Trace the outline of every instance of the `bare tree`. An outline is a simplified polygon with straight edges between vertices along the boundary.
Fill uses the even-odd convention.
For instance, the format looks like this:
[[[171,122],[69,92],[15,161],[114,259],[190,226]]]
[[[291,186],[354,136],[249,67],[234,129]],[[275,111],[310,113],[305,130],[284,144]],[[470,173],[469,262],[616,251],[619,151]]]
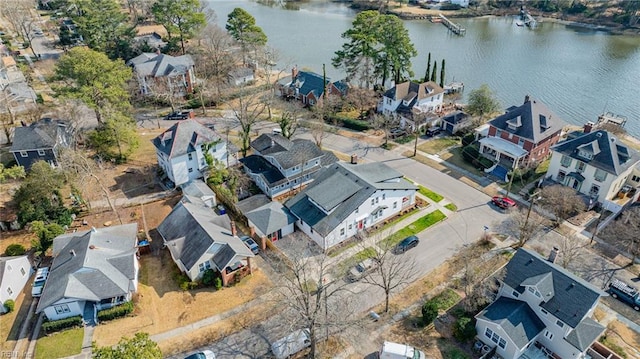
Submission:
[[[212,85],[215,89],[215,93],[218,97],[222,97],[222,90],[228,86],[228,75],[235,67],[238,62],[238,55],[232,50],[233,40],[225,30],[220,27],[210,23],[198,34],[198,65],[198,80],[203,79],[207,82],[202,86],[205,91],[209,89],[207,85]]]
[[[281,115],[277,122],[284,137],[291,139],[295,133],[299,125],[298,118],[302,109],[300,107],[297,103],[291,103],[285,102],[282,110]]]
[[[599,236],[616,245],[625,249],[635,257],[634,260],[640,257],[640,236],[637,235],[640,233],[640,207],[632,207],[632,208],[625,210],[619,218],[608,225],[600,232]]]
[[[584,240],[575,234],[570,235],[562,238],[558,246],[559,250],[559,257],[560,263],[564,268],[568,268],[574,261],[578,259],[583,248],[587,247],[588,245],[585,240]]]
[[[540,192],[541,198],[537,201],[543,208],[553,213],[557,224],[575,214],[585,210],[586,206],[582,198],[578,195],[574,189],[561,185],[551,185],[543,188]]]
[[[515,237],[518,241],[517,246],[522,247],[527,242],[532,239],[548,225],[548,220],[531,209],[519,209],[511,211],[508,217],[497,225],[497,230],[502,233]]]
[[[319,119],[314,119],[308,124],[311,130],[311,134],[315,144],[322,149],[322,144],[323,140],[327,135],[326,127],[323,121]]]
[[[345,100],[348,104],[352,106],[359,111],[359,117],[362,119],[366,118],[368,113],[373,110],[375,110],[375,107],[379,101],[379,97],[376,92],[371,89],[365,88],[353,87],[348,90]]]
[[[60,119],[68,121],[73,129],[74,139],[74,143],[76,144],[85,142],[85,131],[80,130],[89,126],[89,118],[94,115],[93,111],[80,100],[72,99],[63,99],[61,105],[56,108],[55,115]]]
[[[236,104],[232,105],[231,108],[241,127],[240,137],[241,141],[241,151],[244,158],[250,148],[251,134],[252,128],[259,120],[265,109],[265,104],[260,101],[257,97],[247,97],[245,94],[241,93]]]
[[[18,1],[4,0],[0,4],[3,17],[11,26],[13,31],[15,31],[21,38],[24,42],[28,43],[31,50],[35,57],[38,56],[31,45],[32,40],[35,36],[34,32],[38,27],[38,19],[34,16],[33,9],[36,9],[36,2],[31,0]]]

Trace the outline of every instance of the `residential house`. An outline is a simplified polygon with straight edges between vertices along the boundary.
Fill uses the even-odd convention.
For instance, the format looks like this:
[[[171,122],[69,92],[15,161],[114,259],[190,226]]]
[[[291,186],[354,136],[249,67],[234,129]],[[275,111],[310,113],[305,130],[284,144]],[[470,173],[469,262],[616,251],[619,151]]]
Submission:
[[[95,322],[97,311],[109,308],[130,301],[138,286],[139,264],[137,258],[137,223],[127,224],[64,234],[55,238],[53,244],[53,262],[35,313],[43,312],[50,321],[81,315],[86,322]]]
[[[203,172],[207,167],[204,150],[206,145],[211,145],[208,151],[213,157],[225,166],[235,164],[235,157],[230,158],[227,143],[212,129],[200,123],[194,119],[187,119],[176,123],[157,137],[152,140],[156,148],[157,159],[160,167],[174,186],[179,186],[190,181],[203,177]]]
[[[26,255],[20,256],[0,257],[0,313],[8,312],[4,305],[9,300],[15,301],[18,296],[22,291],[28,281],[32,271],[31,263]]]
[[[305,105],[312,106],[322,101],[326,90],[328,96],[345,96],[348,89],[348,85],[344,80],[331,82],[329,78],[313,72],[303,71],[299,71],[294,67],[292,71],[291,79],[281,81],[279,85],[279,91],[281,96],[287,98],[293,98],[300,101]]]
[[[312,141],[304,139],[298,139],[290,140],[279,134],[263,134],[250,143],[254,154],[241,159],[240,162],[244,165],[245,171],[265,194],[271,198],[275,198],[286,194],[295,189],[299,189],[312,181],[316,173],[321,169],[337,161],[337,157],[330,151],[323,151]]]
[[[637,168],[640,164],[640,153],[626,145],[612,134],[604,130],[597,130],[589,133],[591,127],[585,126],[586,132],[577,137],[560,142],[551,148],[552,156],[546,176],[563,185],[568,186],[580,192],[605,205],[611,211],[618,207],[615,200],[625,185],[637,188],[640,174],[634,175],[634,171],[638,172]]]
[[[13,142],[10,151],[12,152],[17,163],[28,170],[36,161],[44,161],[55,167],[58,163],[59,149],[71,147],[73,143],[73,130],[68,122],[60,120],[54,120],[50,118],[44,118],[27,126],[16,127],[15,129]]]
[[[382,163],[355,164],[335,163],[321,171],[310,185],[284,204],[297,219],[296,226],[305,233],[324,250],[336,245],[352,237],[362,230],[382,223],[386,220],[414,206],[417,186],[403,178],[402,174]]]
[[[30,86],[25,76],[20,68],[19,69],[13,56],[2,56],[1,60],[2,66],[0,69],[0,95],[3,99],[3,106],[0,107],[0,113],[15,114],[24,112],[34,108],[37,104],[37,96],[35,92]]]
[[[413,131],[416,127],[430,126],[436,117],[429,119],[427,115],[441,110],[443,104],[444,94],[444,89],[434,82],[430,81],[422,83],[417,83],[410,81],[396,84],[396,85],[385,92],[381,101],[378,106],[378,111],[387,116],[395,116],[399,121],[402,128],[409,126]]]
[[[513,106],[507,109],[506,113],[497,117],[489,122],[489,128],[487,137],[480,139],[480,153],[499,162],[503,166],[507,168],[514,168],[537,163],[547,158],[550,154],[550,147],[557,143],[566,124],[562,119],[551,111],[541,102],[526,96],[523,104],[519,107]]]
[[[190,198],[196,198],[203,203],[206,207],[213,208],[217,205],[216,196],[212,189],[203,181],[199,179],[197,179],[182,185],[182,193]]]
[[[246,206],[239,206],[247,219],[252,237],[256,236],[260,238],[262,247],[264,249],[267,241],[273,242],[285,236],[294,232],[294,225],[296,218],[290,212],[288,208],[278,201],[271,201],[263,195],[256,195],[265,197],[267,199],[266,203],[255,208],[245,209]]]
[[[441,120],[441,125],[442,129],[453,135],[465,128],[472,126],[473,122],[470,116],[466,113],[462,111],[455,111],[444,116]]]
[[[142,46],[144,44],[153,49],[161,49],[167,44],[161,39],[167,37],[167,31],[163,25],[139,25],[135,27],[136,35],[133,39],[134,43],[136,43],[138,47]]]
[[[183,198],[157,228],[176,265],[183,272],[193,281],[200,279],[206,270],[211,269],[219,273],[225,286],[233,281],[237,273],[243,275],[251,273],[252,269],[251,259],[254,255],[237,236],[235,225],[230,219],[228,215],[218,215],[210,208],[196,198],[185,196]]]
[[[230,83],[235,86],[240,86],[246,84],[255,80],[254,75],[254,70],[250,68],[246,67],[241,67],[233,70],[228,75]]]
[[[585,353],[591,345],[606,329],[591,318],[602,292],[585,281],[552,262],[558,254],[555,248],[547,261],[532,251],[520,248],[504,268],[504,276],[500,281],[500,288],[495,301],[476,316],[476,327],[478,338],[488,346],[495,349],[497,354],[504,359],[544,358],[585,358]]]
[[[183,55],[175,57],[170,55],[163,54],[159,53],[144,53],[128,61],[127,64],[132,67],[139,86],[140,93],[144,95],[161,94],[165,94],[176,97],[183,97],[189,94],[193,93],[195,81],[194,66],[194,61],[190,55]]]

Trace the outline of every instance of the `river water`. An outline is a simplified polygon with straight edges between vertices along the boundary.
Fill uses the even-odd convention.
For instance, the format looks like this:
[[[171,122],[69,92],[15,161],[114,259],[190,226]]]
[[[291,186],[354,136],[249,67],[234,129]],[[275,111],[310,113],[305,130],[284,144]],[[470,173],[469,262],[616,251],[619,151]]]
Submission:
[[[629,117],[626,128],[630,134],[640,138],[640,36],[613,35],[550,22],[540,23],[536,30],[515,26],[515,17],[497,18],[454,19],[467,29],[466,36],[460,37],[452,34],[441,24],[434,24],[424,20],[405,21],[405,25],[418,52],[418,56],[412,60],[416,79],[425,75],[427,54],[431,52],[432,60],[437,59],[439,69],[442,58],[446,60],[446,82],[456,81],[465,83],[466,93],[484,83],[491,87],[504,108],[521,104],[527,94],[542,101],[559,116],[570,124],[581,125],[590,120],[595,121],[601,112],[608,111]],[[327,75],[337,80],[345,74],[331,66],[331,56],[343,45],[341,34],[350,27],[356,13],[345,5],[324,0],[313,0],[301,4],[299,10],[287,10],[281,7],[270,7],[247,0],[209,0],[210,7],[216,12],[218,25],[224,26],[228,14],[236,7],[242,7],[253,15],[268,37],[270,46],[278,50],[281,59],[279,65],[289,67],[294,65],[322,73],[322,64],[326,64]]]

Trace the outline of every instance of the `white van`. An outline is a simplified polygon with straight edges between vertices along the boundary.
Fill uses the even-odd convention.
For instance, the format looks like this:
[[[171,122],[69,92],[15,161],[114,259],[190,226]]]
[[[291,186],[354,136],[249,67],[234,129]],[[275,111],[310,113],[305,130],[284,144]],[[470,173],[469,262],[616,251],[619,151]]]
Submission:
[[[276,135],[274,134],[282,135],[282,132],[281,128],[273,128],[272,130],[272,134]]]
[[[407,345],[390,342],[385,341],[379,353],[379,359],[425,359],[425,354],[422,352],[412,347]]]
[[[297,353],[310,346],[310,330],[305,328],[297,330],[285,337],[278,340],[271,345],[271,350],[274,355],[276,359],[285,359]]]

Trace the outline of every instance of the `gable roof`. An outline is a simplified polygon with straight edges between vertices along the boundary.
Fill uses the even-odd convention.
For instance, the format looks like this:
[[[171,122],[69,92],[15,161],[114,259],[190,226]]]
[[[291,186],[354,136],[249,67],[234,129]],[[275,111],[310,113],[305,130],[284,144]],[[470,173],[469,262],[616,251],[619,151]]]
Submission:
[[[200,145],[217,141],[221,141],[221,137],[213,130],[205,126],[194,119],[187,119],[176,123],[154,139],[152,141],[156,148],[164,153],[169,157],[178,157],[195,151]]]
[[[534,339],[545,327],[544,323],[540,320],[526,302],[504,297],[500,297],[490,305],[478,314],[477,318],[487,320],[498,324],[507,334],[514,343],[521,349]]]
[[[298,139],[290,140],[283,136],[278,134],[263,134],[253,141],[250,145],[263,156],[269,156],[274,158],[281,167],[285,170],[302,164],[312,159],[322,157],[324,153],[313,141],[305,139]]]
[[[626,145],[610,133],[604,130],[600,130],[584,134],[578,137],[561,142],[552,147],[552,150],[566,156],[585,162],[591,166],[615,175],[619,175],[640,161],[640,154],[635,150]],[[586,152],[593,156],[590,160],[580,155],[580,152]]]
[[[210,250],[214,244],[229,245],[227,251],[233,251],[234,255],[253,257],[253,253],[244,245],[238,237],[232,235],[230,220],[227,214],[219,216],[210,208],[183,200],[177,204],[163,221],[157,229],[164,239],[174,258],[181,261],[187,270],[191,270],[202,256]],[[225,255],[223,259],[213,260],[220,271],[230,264],[224,262],[224,258],[232,260]],[[213,258],[218,253],[212,253]]]
[[[325,86],[328,88],[331,83],[329,77],[325,77],[326,82],[323,81],[323,76],[319,74],[313,72],[303,71],[298,71],[296,75],[292,80],[291,87],[298,88],[301,95],[307,96],[313,94],[316,98],[320,98],[324,92]]]
[[[136,278],[137,227],[136,223],[122,225],[60,235],[54,239],[54,259],[44,288],[36,312],[41,312],[47,307],[64,298],[75,298],[79,300],[97,301],[127,294],[134,289],[129,283]]]
[[[506,113],[497,117],[489,122],[490,125],[499,129],[515,134],[520,137],[530,140],[536,144],[562,129],[567,124],[557,115],[541,102],[527,97],[527,99],[520,107],[511,106]]]
[[[355,165],[349,164],[335,163],[321,170],[314,181],[302,191],[285,203],[286,207],[297,217],[312,227],[314,231],[326,236],[341,223],[374,193],[378,190],[391,189],[402,189],[417,190],[416,186],[404,179],[401,174],[383,163],[372,163]]]
[[[384,96],[396,100],[403,100],[410,101],[414,103],[419,100],[443,93],[445,90],[436,83],[432,81],[418,83],[410,81],[405,81],[407,82],[400,83],[389,89],[384,94]]]
[[[18,260],[26,259],[27,263],[29,263],[28,257],[27,255],[23,255],[21,256],[16,256],[0,257],[0,284],[1,284],[4,278],[5,269],[9,262],[12,262]]]
[[[583,319],[588,312],[597,301],[602,293],[590,284],[561,267],[547,261],[535,253],[521,247],[505,267],[505,274],[503,282],[513,288],[522,292],[525,285],[532,285],[532,283],[541,283],[543,288],[551,285],[547,280],[552,279],[553,294],[542,293],[544,300],[540,306],[574,329]]]
[[[67,122],[62,120],[54,120],[50,118],[44,118],[27,126],[16,127],[14,131],[14,138],[11,148],[11,152],[23,151],[41,149],[52,149],[58,144],[67,145],[69,140],[68,135],[69,127]]]
[[[603,333],[606,328],[590,318],[585,318],[578,326],[569,333],[565,339],[568,343],[572,345],[578,349],[584,351],[591,346],[592,343]]]
[[[295,222],[295,218],[283,204],[277,201],[272,201],[245,214],[248,220],[250,220],[263,235],[268,235],[277,231]]]
[[[193,59],[188,54],[175,57],[167,54],[147,53],[142,53],[142,54],[128,61],[127,64],[133,67],[135,72],[141,76],[163,77],[167,76],[169,77],[187,73],[194,65]]]

